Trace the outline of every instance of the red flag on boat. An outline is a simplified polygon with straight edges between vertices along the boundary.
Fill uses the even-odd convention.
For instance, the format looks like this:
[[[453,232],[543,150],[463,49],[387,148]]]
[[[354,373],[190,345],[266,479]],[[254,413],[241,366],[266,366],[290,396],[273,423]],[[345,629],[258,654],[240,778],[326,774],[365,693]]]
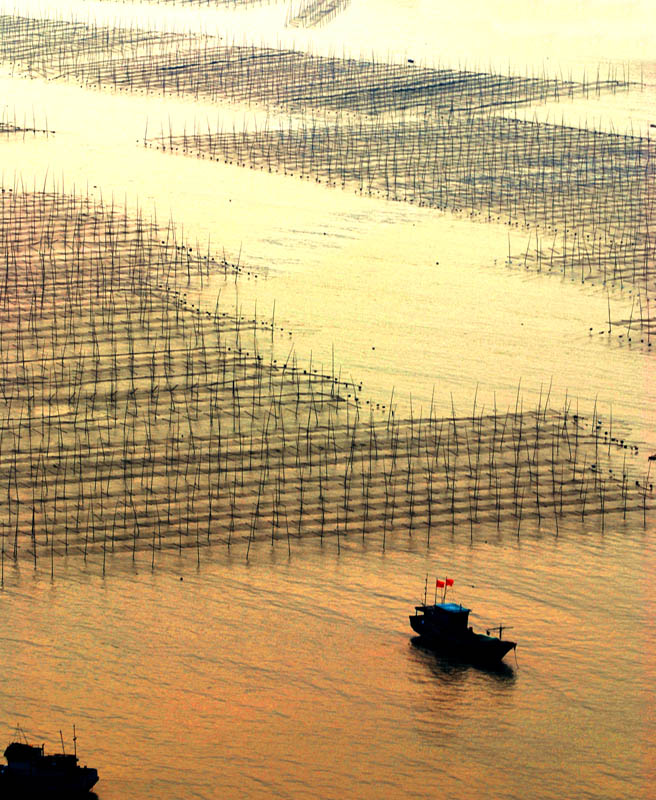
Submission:
[[[454,582],[454,580],[449,578],[446,578],[446,586],[453,586]]]
[[[436,587],[439,588],[443,588],[445,587],[445,583],[443,580],[437,579],[436,582]]]

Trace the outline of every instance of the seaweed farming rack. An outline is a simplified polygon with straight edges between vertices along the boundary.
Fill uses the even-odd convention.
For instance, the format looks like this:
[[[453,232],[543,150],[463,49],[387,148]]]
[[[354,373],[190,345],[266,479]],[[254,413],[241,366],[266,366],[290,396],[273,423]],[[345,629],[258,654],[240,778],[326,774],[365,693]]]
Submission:
[[[296,6],[292,3],[289,10],[286,23],[287,27],[301,27],[308,28],[321,26],[327,24],[346,9],[350,4],[352,0],[303,0]]]
[[[597,74],[595,80],[574,81],[531,75],[507,75],[342,58],[317,56],[295,50],[220,44],[212,37],[153,33],[132,29],[114,29],[69,22],[0,15],[0,60],[13,64],[17,71],[49,78],[73,80],[87,86],[126,91],[187,95],[211,101],[226,101],[288,110],[319,109],[329,113],[344,112],[375,115],[390,111],[420,113],[440,111],[466,111],[505,106],[517,107],[575,96],[630,88],[632,84],[609,66],[606,79]]]
[[[630,284],[647,293],[656,287],[656,250],[651,228],[654,205],[656,146],[652,139],[500,117],[489,114],[426,117],[422,122],[378,120],[327,124],[315,117],[283,128],[169,135],[153,141],[157,146],[271,171],[279,171],[369,194],[449,211],[464,212],[483,221],[505,221],[534,230],[538,245],[532,258],[538,268],[614,284]],[[529,254],[518,262],[528,265]]]
[[[431,411],[397,420],[392,407],[365,410],[361,389],[329,371],[275,358],[265,345],[275,334],[271,323],[215,308],[202,308],[186,299],[213,274],[233,275],[233,267],[176,238],[175,231],[82,198],[56,192],[20,192],[15,186],[0,193],[2,276],[0,283],[0,390],[2,394],[0,448],[1,559],[26,559],[55,573],[58,559],[67,554],[93,559],[104,569],[111,552],[146,553],[153,567],[165,549],[214,546],[241,547],[247,558],[255,541],[269,540],[290,549],[292,540],[309,536],[341,543],[344,536],[371,538],[383,547],[395,537],[420,536],[428,543],[441,532],[474,538],[479,527],[511,526],[518,537],[528,519],[557,533],[568,520],[621,518],[640,513],[645,525],[654,490],[646,462],[617,421],[604,424],[595,411],[587,420],[568,402],[554,412],[546,395],[532,410],[524,409],[519,395],[514,409],[485,411],[474,404],[471,414],[440,417]]]

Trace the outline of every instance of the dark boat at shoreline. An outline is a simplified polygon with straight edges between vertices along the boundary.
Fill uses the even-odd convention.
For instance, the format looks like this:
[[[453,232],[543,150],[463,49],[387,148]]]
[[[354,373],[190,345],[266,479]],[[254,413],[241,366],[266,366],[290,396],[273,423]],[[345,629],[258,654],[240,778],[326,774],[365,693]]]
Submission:
[[[97,769],[79,766],[77,755],[62,753],[46,754],[43,746],[36,746],[16,741],[9,744],[3,753],[8,763],[0,769],[0,793],[3,798],[53,798],[90,797],[89,792],[99,779]]]
[[[491,636],[489,631],[484,634],[475,632],[468,622],[470,610],[457,603],[447,603],[444,596],[441,603],[427,604],[424,596],[424,603],[415,607],[415,614],[409,617],[411,626],[425,644],[436,650],[474,664],[491,665],[499,663],[509,651],[518,647],[516,642],[502,639],[503,626],[498,626],[499,636]],[[452,585],[453,581],[447,580],[446,586]],[[443,582],[439,581],[437,586],[445,586]]]

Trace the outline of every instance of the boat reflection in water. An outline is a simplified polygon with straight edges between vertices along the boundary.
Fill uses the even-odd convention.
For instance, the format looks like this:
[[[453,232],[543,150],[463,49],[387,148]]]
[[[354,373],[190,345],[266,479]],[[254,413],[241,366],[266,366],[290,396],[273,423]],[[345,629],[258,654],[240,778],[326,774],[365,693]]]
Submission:
[[[460,659],[452,654],[446,653],[439,648],[428,644],[424,637],[416,636],[409,640],[418,662],[427,665],[437,677],[450,682],[454,679],[464,678],[467,673],[473,669],[488,676],[495,682],[502,684],[512,684],[516,679],[515,669],[503,660],[492,664],[473,663],[469,661]]]

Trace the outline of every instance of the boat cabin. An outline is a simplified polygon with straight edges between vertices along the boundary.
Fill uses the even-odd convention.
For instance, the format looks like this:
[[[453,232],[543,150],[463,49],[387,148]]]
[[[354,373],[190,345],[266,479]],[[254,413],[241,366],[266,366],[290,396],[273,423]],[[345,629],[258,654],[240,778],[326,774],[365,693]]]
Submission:
[[[436,603],[438,604],[416,606],[415,609],[418,615],[423,615],[427,623],[434,629],[438,628],[446,633],[462,633],[466,631],[468,627],[468,617],[471,610],[456,603]]]
[[[4,754],[10,770],[14,773],[21,773],[30,774],[34,771],[46,769],[55,770],[75,770],[78,760],[75,755],[58,754],[46,755],[43,746],[35,746],[18,742],[13,742],[5,749]]]

